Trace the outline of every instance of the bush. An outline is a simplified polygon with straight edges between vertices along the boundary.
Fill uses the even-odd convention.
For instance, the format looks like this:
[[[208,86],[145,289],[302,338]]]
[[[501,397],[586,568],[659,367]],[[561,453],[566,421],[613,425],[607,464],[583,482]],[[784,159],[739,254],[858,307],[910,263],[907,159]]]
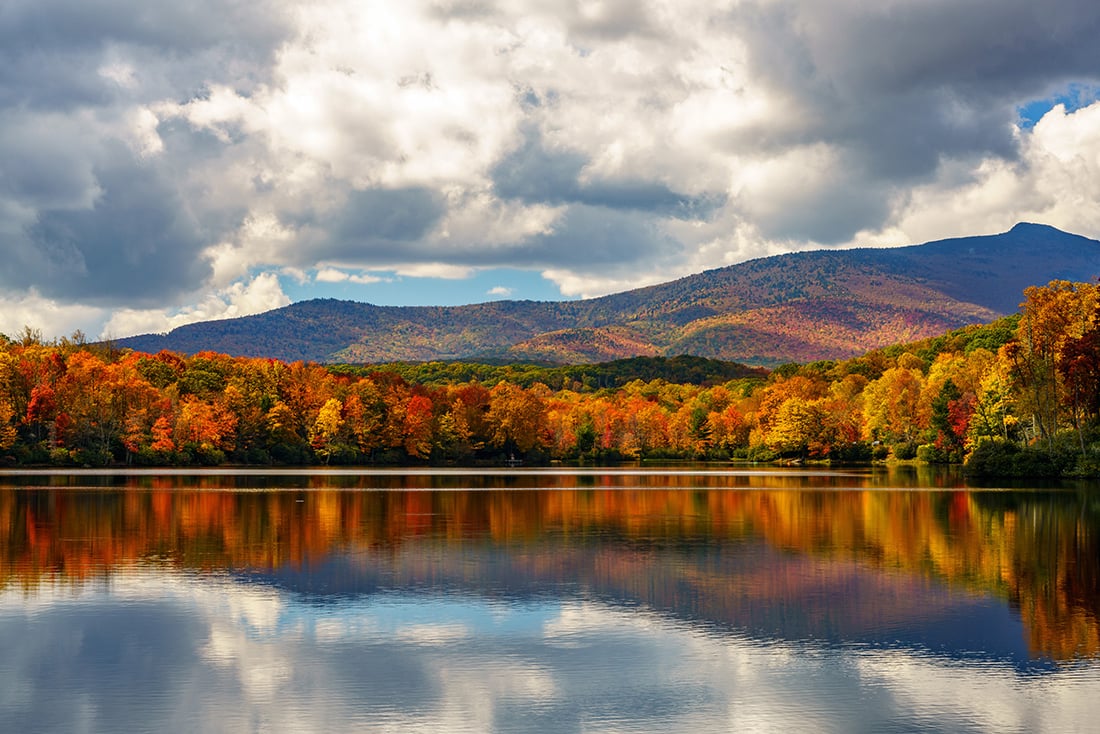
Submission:
[[[777,461],[781,458],[780,454],[764,446],[753,446],[740,449],[736,449],[733,453],[734,458],[742,459],[751,462],[769,463]]]
[[[830,459],[838,462],[849,463],[865,463],[871,461],[873,457],[872,446],[866,442],[856,442],[846,445],[834,447],[829,454]]]
[[[109,451],[102,449],[76,449],[71,452],[72,462],[78,465],[91,467],[94,466],[107,466],[113,460],[113,456]]]
[[[898,442],[892,448],[894,457],[899,460],[911,460],[918,457],[918,445],[914,442]]]
[[[1036,446],[1024,447],[1001,441],[986,441],[975,447],[966,461],[964,469],[967,474],[979,477],[1058,477],[1073,472],[1076,462],[1076,457],[1068,451],[1057,448],[1050,450]]]
[[[918,447],[916,454],[919,461],[931,464],[942,464],[961,463],[962,459],[959,452],[932,444],[925,444]]]
[[[169,466],[177,463],[181,463],[175,452],[155,450],[149,447],[142,447],[133,457],[133,461],[136,465],[143,466]]]
[[[923,444],[917,447],[916,454],[918,461],[931,464],[941,463],[945,463],[942,452],[933,444]]]
[[[188,442],[182,446],[177,455],[182,464],[195,464],[205,466],[217,466],[225,462],[226,456],[221,450],[207,444],[198,444],[194,442]]]

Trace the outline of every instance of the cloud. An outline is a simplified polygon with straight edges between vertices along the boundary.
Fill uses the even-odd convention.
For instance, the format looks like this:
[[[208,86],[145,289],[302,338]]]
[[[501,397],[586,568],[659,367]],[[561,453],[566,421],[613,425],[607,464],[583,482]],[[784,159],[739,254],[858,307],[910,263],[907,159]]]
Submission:
[[[18,287],[30,278],[45,295],[97,303],[120,301],[150,305],[164,302],[203,283],[211,274],[209,263],[202,257],[205,243],[199,222],[190,213],[176,190],[158,172],[131,159],[120,150],[112,162],[93,169],[100,192],[89,209],[40,209],[36,221],[26,229],[26,237],[16,242],[7,262],[0,270],[0,277],[6,285]]]
[[[262,312],[288,305],[291,301],[283,291],[275,274],[265,272],[246,282],[237,282],[224,289],[206,296],[200,303],[173,311],[162,309],[117,309],[107,321],[101,336],[105,338],[148,333],[163,333],[185,324],[208,320],[233,318]]]
[[[486,293],[487,295],[504,298],[508,298],[512,296],[514,292],[513,288],[502,286],[496,286],[489,289]]]
[[[1100,237],[1091,165],[1097,154],[1093,108],[1100,83],[1100,6],[1084,0],[1055,0],[1042,6],[1020,0],[897,0],[881,7],[851,0],[823,4],[799,0],[588,3],[340,0],[208,0],[174,5],[122,0],[12,0],[0,18],[0,296],[11,304],[47,299],[63,312],[207,312],[202,303],[259,272],[380,273],[468,276],[477,268],[521,268],[549,273],[565,293],[595,294],[776,252],[858,244],[880,235],[895,243],[1006,230],[1023,216]],[[1036,104],[1072,96],[1076,108],[1046,113]]]
[[[547,148],[539,131],[535,128],[525,132],[522,145],[502,158],[491,171],[495,192],[505,198],[515,198],[530,203],[540,202],[553,204],[574,203],[620,210],[631,210],[680,218],[697,217],[711,212],[719,202],[705,197],[694,197],[674,192],[664,183],[650,179],[607,179],[585,173],[590,161],[585,155],[569,149],[551,150]]]
[[[473,272],[472,268],[444,263],[418,263],[395,267],[395,272],[399,275],[417,278],[438,278],[452,280],[465,279],[471,276]]]
[[[349,282],[360,284],[368,284],[380,282],[384,279],[377,276],[362,273],[354,274],[333,268],[322,268],[316,272],[315,279],[318,282],[332,283]]]
[[[88,334],[96,334],[105,314],[103,309],[80,304],[63,303],[44,297],[33,288],[27,292],[13,297],[0,295],[0,333],[13,338],[22,332],[25,326],[41,331],[44,336],[67,336],[78,329]]]
[[[1032,129],[1020,133],[1020,156],[1012,162],[990,156],[974,166],[945,166],[936,180],[912,190],[904,206],[897,211],[895,228],[865,233],[865,237],[890,240],[912,235],[921,241],[939,238],[957,228],[973,231],[997,231],[1007,221],[1057,222],[1066,230],[1100,236],[1100,153],[1100,101],[1071,113],[1060,105],[1046,113]]]

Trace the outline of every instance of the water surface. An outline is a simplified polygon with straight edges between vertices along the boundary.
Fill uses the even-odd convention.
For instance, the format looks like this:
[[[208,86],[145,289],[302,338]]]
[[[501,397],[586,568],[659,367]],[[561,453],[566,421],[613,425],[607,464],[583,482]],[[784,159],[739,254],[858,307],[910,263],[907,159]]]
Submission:
[[[674,470],[314,471],[7,473],[0,476],[0,731],[742,731],[787,729],[833,731],[1089,731],[1100,686],[1100,492],[1093,486],[972,489],[951,473],[756,471],[687,468]]]

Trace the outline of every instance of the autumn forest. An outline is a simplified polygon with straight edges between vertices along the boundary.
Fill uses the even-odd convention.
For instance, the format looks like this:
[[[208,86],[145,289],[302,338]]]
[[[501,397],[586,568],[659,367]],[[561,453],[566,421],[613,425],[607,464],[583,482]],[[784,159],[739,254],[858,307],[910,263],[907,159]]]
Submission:
[[[634,379],[609,379],[601,365],[574,368],[425,365],[332,366],[215,354],[141,353],[75,338],[46,343],[31,332],[0,340],[0,463],[21,465],[416,464],[676,459],[859,462],[890,459],[965,464],[976,474],[1020,475],[1097,474],[1100,469],[1100,285],[1056,281],[1026,290],[1019,314],[987,325],[967,327],[933,339],[881,349],[849,360],[784,365],[769,372],[709,361],[689,375],[671,370],[676,360],[650,360]]]

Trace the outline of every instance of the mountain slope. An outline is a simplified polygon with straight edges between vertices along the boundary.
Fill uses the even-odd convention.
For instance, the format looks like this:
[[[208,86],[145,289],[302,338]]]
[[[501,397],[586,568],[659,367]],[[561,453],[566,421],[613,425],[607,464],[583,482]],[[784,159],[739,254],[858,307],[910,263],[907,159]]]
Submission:
[[[144,351],[170,350],[191,353],[204,350],[294,360],[365,362],[481,358],[578,363],[638,355],[689,354],[759,364],[847,357],[888,344],[928,337],[969,323],[984,322],[1015,311],[1026,286],[1044,284],[1053,279],[1088,280],[1100,276],[1100,242],[1041,225],[1021,224],[999,235],[950,239],[907,247],[804,252],[759,259],[644,288],[588,300],[557,302],[503,301],[455,307],[383,307],[348,301],[313,300],[250,317],[192,324],[163,335],[147,335],[118,340],[118,345]]]

